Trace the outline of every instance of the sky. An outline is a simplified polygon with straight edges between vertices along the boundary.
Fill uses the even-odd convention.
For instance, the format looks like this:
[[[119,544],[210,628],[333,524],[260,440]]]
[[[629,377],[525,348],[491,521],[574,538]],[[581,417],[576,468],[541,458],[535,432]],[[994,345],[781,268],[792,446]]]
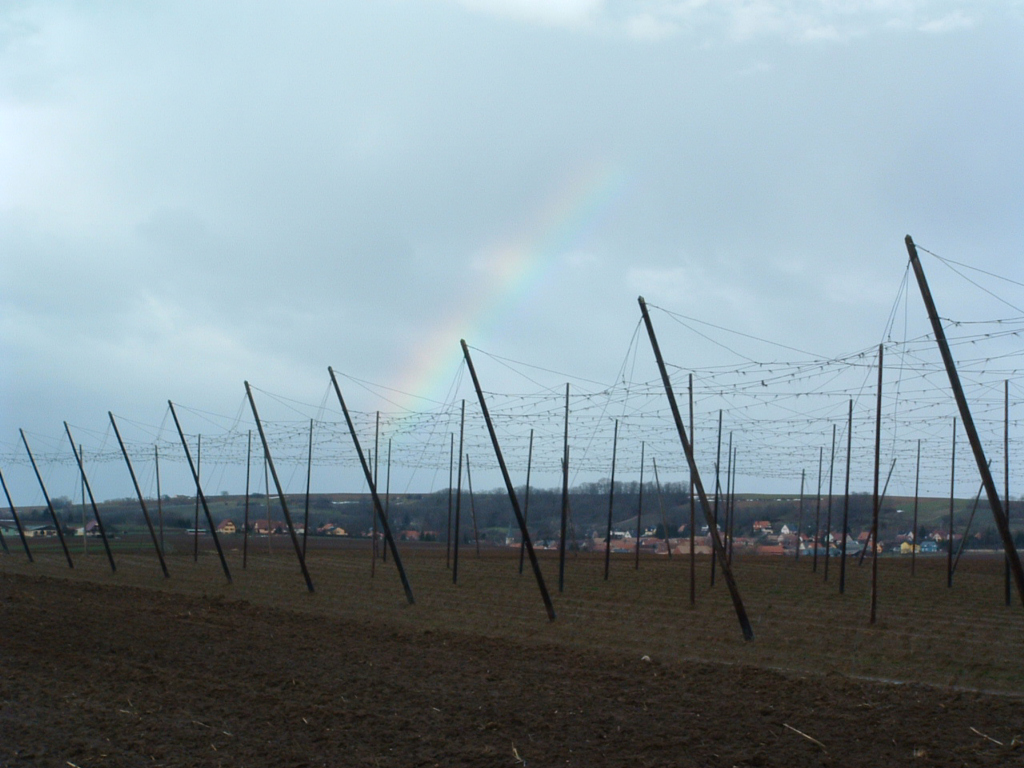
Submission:
[[[655,379],[651,349],[636,342],[640,294],[654,306],[719,327],[832,359],[882,342],[906,272],[905,234],[943,257],[1022,282],[1024,171],[1024,2],[974,3],[951,0],[373,0],[279,4],[7,2],[0,7],[0,461],[18,504],[41,503],[18,430],[24,428],[57,495],[75,495],[76,481],[64,421],[95,465],[98,498],[130,494],[106,413],[115,413],[139,463],[155,443],[175,445],[166,401],[178,403],[187,435],[252,428],[243,382],[250,381],[271,433],[289,445],[288,488],[301,487],[302,423],[341,419],[326,370],[333,365],[359,418],[365,444],[373,411],[446,413],[428,427],[446,450],[457,400],[475,407],[458,340],[471,344],[486,388],[507,408],[511,392],[543,390],[555,401],[569,375],[581,391],[621,379],[625,359],[639,381]],[[1020,317],[1020,286],[1001,282],[1009,308],[933,264],[936,299],[945,316]],[[662,348],[680,370],[729,365],[729,354],[661,317]],[[210,489],[241,491],[237,438]],[[928,331],[919,296],[905,292],[904,336]],[[320,490],[360,490],[349,451],[347,474],[319,471]],[[403,489],[435,489],[448,483],[435,471],[403,479]],[[166,476],[170,493],[189,491],[180,454]],[[487,444],[477,437],[480,472],[498,486]],[[769,359],[778,348],[756,344],[747,357]],[[741,482],[753,491],[773,483],[752,475]],[[783,473],[793,493],[796,463]]]

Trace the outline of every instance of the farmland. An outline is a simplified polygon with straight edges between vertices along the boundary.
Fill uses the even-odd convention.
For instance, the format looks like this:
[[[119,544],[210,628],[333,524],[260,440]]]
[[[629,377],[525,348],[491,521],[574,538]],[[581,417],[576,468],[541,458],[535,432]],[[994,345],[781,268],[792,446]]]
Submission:
[[[945,560],[919,558],[913,579],[906,558],[880,560],[879,623],[868,625],[870,568],[849,564],[846,595],[837,592],[838,562],[830,561],[830,582],[811,572],[811,559],[736,558],[736,575],[757,639],[744,643],[724,583],[710,587],[710,561],[698,557],[696,607],[688,605],[688,560],[676,557],[614,558],[607,583],[600,556],[569,557],[564,594],[556,590],[557,560],[542,552],[541,562],[559,617],[549,624],[529,568],[520,577],[515,550],[460,551],[459,585],[452,585],[443,546],[405,546],[402,551],[417,603],[408,606],[391,561],[371,566],[368,542],[310,539],[309,569],[317,591],[308,594],[287,537],[254,540],[243,570],[239,537],[225,537],[233,582],[228,585],[214,552],[204,549],[195,563],[183,540],[168,559],[171,579],[163,579],[152,553],[120,543],[117,573],[112,575],[97,543],[70,571],[57,551],[39,552],[33,565],[17,553],[2,558],[3,654],[9,674],[4,680],[0,762],[12,765],[340,765],[553,765],[877,765],[909,762],[924,765],[1003,765],[1024,759],[1019,650],[1024,640],[1022,608],[1003,606],[1001,559],[977,556],[962,560],[952,589],[945,588]]]

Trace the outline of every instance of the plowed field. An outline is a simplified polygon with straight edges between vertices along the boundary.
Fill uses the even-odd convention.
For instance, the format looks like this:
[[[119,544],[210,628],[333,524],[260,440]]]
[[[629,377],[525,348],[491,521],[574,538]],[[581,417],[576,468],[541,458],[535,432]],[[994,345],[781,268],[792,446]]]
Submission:
[[[234,539],[226,552],[233,579],[229,585],[214,552],[204,551],[195,563],[182,541],[168,559],[171,579],[163,579],[152,552],[120,546],[114,575],[95,542],[70,571],[60,554],[38,548],[32,565],[18,551],[0,560],[0,765],[11,766],[753,766],[1024,765],[1024,610],[1003,605],[1001,560],[962,560],[953,590],[945,587],[944,560],[920,560],[913,580],[906,560],[882,560],[878,624],[868,626],[869,566],[849,565],[847,594],[837,595],[837,561],[826,584],[809,560],[737,559],[736,576],[756,633],[754,642],[743,642],[723,581],[711,588],[709,562],[699,558],[696,607],[689,606],[689,563],[677,558],[614,559],[607,583],[601,557],[569,558],[564,594],[557,593],[557,561],[541,559],[559,618],[548,623],[529,565],[520,577],[516,553],[461,551],[458,586],[452,584],[444,549],[407,546],[402,551],[417,603],[408,606],[392,563],[377,562],[372,579],[367,548],[310,541],[309,569],[317,591],[308,593],[290,544],[285,538],[253,544],[245,570]]]

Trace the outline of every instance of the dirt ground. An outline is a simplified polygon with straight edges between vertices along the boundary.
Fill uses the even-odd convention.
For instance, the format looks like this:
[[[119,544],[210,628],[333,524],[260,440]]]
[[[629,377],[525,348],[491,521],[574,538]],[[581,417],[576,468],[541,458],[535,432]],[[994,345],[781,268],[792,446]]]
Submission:
[[[714,664],[658,656],[648,661],[627,644],[561,644],[442,626],[390,620],[391,611],[289,609],[230,594],[190,594],[94,580],[8,567],[0,575],[0,766],[234,766],[787,766],[1024,766],[1024,703],[1019,696],[967,692],[949,687],[864,682],[841,674],[784,673],[742,663]]]

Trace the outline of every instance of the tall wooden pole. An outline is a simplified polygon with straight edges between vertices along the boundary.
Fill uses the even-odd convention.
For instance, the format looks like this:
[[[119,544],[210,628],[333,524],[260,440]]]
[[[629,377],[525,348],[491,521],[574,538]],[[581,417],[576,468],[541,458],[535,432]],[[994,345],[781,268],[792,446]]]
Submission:
[[[728,542],[728,559],[731,566],[733,560],[735,543],[736,480],[738,472],[738,445],[733,449],[732,458],[731,487],[729,497],[729,515]]]
[[[921,439],[917,440],[917,454],[915,480],[914,505],[913,510],[913,522],[911,560],[911,575],[914,576],[916,571],[916,555],[918,548],[918,518],[919,496],[920,465],[921,447]]]
[[[823,447],[819,447],[819,453],[818,474],[817,485],[815,511],[815,531],[812,543],[813,549],[812,572],[817,572],[818,550],[821,532],[820,525],[821,492],[822,484]]]
[[[18,429],[44,497],[69,567],[73,569],[74,565],[69,551],[63,535],[62,529],[35,460],[28,443],[23,429]]]
[[[258,430],[266,459],[269,465],[270,472],[275,484],[282,510],[300,567],[309,592],[314,592],[314,586],[307,568],[304,550],[298,539],[292,519],[288,508],[284,491],[275,467],[263,426],[256,407],[249,383],[245,381],[244,384],[247,396]]]
[[[172,402],[168,399],[168,406],[178,432],[188,464],[196,486],[196,492],[202,504],[213,538],[223,571],[228,582],[232,584],[232,579],[209,509],[204,492],[203,493],[197,468],[193,461],[189,447]]]
[[[2,473],[0,470],[0,485],[3,489],[5,495],[20,538],[28,560],[30,563],[34,561],[19,517]]]
[[[564,591],[564,582],[567,524],[569,501],[568,497],[569,485],[569,451],[568,442],[569,420],[569,383],[566,383],[564,431],[564,445],[562,469],[562,486],[559,553],[559,578],[558,587],[560,593]]]
[[[392,438],[388,438],[388,447],[386,471],[384,510],[384,517],[390,521],[389,513],[390,497],[391,454],[392,444]],[[383,547],[382,556],[382,561],[387,562],[387,549]]]
[[[878,537],[879,519],[881,501],[879,495],[882,393],[883,375],[883,359],[884,347],[880,343],[879,348],[877,398],[876,405],[876,429],[874,459],[873,502],[873,513],[871,535],[873,549],[870,624],[874,624],[876,620],[877,594],[877,570],[879,543]]]
[[[373,463],[373,481],[374,487],[378,487],[379,451],[380,414],[379,409],[376,413],[374,444],[372,459]],[[376,510],[371,513],[372,527],[372,556],[371,577],[375,572],[375,564],[378,557],[378,526]]]
[[[530,495],[533,444],[534,436],[534,430],[532,427],[530,431],[526,480],[526,485],[524,495],[524,502],[523,513],[524,521],[528,526],[528,518]],[[522,575],[524,566],[525,552],[525,540],[521,538],[520,551],[519,574]]]
[[[199,522],[199,495],[197,491],[195,502],[193,534],[194,544],[194,562],[197,562],[198,558]],[[197,489],[199,481],[198,479],[201,475],[201,433],[197,437],[196,474],[197,472]],[[211,521],[211,528],[213,527]]]
[[[731,430],[729,436],[725,494],[724,499],[725,511],[724,534],[725,550],[727,562],[731,564],[731,538],[732,492],[733,464],[734,453],[733,452],[733,434]]]
[[[159,459],[158,446],[154,444],[154,457],[156,484],[157,506],[159,530],[160,550],[162,554],[166,554],[164,539],[164,529],[162,507],[162,498],[160,478]]]
[[[243,570],[247,568],[247,561],[249,530],[250,485],[251,479],[251,462],[252,432],[250,428],[247,437],[247,453],[246,476],[244,508],[243,531]]]
[[[463,398],[461,406],[459,448],[459,459],[457,477],[457,487],[455,511],[455,524],[453,546],[453,584],[457,584],[458,574],[459,551],[461,536],[461,512],[462,482],[464,451],[465,400]]]
[[[849,410],[847,432],[847,447],[845,489],[843,508],[841,539],[841,553],[839,594],[845,594],[845,586],[848,528],[848,521],[852,448],[852,425],[853,403],[852,397],[849,402]]]
[[[199,496],[197,491],[195,502],[193,534],[194,546],[194,562],[198,561],[199,520]],[[196,471],[197,478],[201,477],[201,433],[197,437]]]
[[[384,532],[386,544],[390,548],[393,560],[401,581],[408,603],[413,605],[415,601],[411,587],[387,519],[384,513],[377,490],[377,486],[368,464],[361,448],[355,428],[333,370],[329,365],[328,370],[334,390],[341,406],[352,438],[355,450],[360,460],[368,486],[369,485],[374,506]]]
[[[723,412],[720,408],[718,418],[717,441],[715,471],[715,489],[713,519],[713,525],[709,527],[709,531],[712,526],[717,531],[719,516],[719,506],[721,495],[720,469],[721,465],[722,425]],[[717,565],[717,550],[712,547],[711,560],[711,568],[710,581],[711,587],[715,585]]]
[[[454,433],[450,433],[450,450],[449,473],[448,496],[448,511],[446,535],[446,568],[451,568],[451,544],[453,501],[454,489],[453,485],[454,479]]]
[[[270,466],[266,460],[266,455],[264,452],[263,457],[263,501],[266,507],[266,552],[267,556],[273,554],[273,545],[269,542],[273,542],[273,520],[270,519]]]
[[[947,543],[947,587],[952,588],[953,572],[952,566],[953,558],[954,513],[955,497],[955,466],[956,444],[956,432],[957,420],[954,416],[952,438],[949,513]]]
[[[615,477],[617,447],[618,419],[616,419],[614,428],[613,439],[613,451],[611,469],[611,477],[609,493],[609,502],[605,542],[606,544],[604,570],[604,580],[607,581],[609,577],[610,563],[610,554],[612,535]]]
[[[485,421],[509,497],[510,503],[519,525],[521,534],[526,542],[527,552],[549,620],[553,621],[556,617],[552,602],[544,581],[529,535],[525,520],[521,512],[517,496],[505,463],[485,399],[465,340],[460,340],[464,356],[471,375]]]
[[[694,481],[696,490],[708,525],[714,526],[711,510],[695,460],[691,444],[687,436],[667,371],[643,296],[638,298],[644,321],[677,429]],[[751,626],[722,543],[716,528],[711,526],[712,542],[720,560],[723,576],[726,581],[745,640],[752,640],[754,636]]]
[[[688,479],[689,503],[689,548],[690,570],[690,605],[695,607],[696,599],[696,573],[695,550],[695,500],[693,477],[691,472]],[[689,424],[691,440],[695,439],[694,418],[693,375],[691,372],[688,376]]]
[[[88,551],[86,529],[86,492],[84,472],[81,475],[81,500],[82,522],[83,556],[87,555]],[[84,446],[79,443],[78,451],[80,457],[84,464]],[[4,544],[4,550],[7,551],[6,544]]]
[[[969,409],[938,313],[933,300],[912,238],[908,234],[905,239],[908,252],[947,373],[950,383],[986,492],[995,522],[1000,534],[1021,601],[1024,603],[1024,571],[1010,531],[1008,519],[1001,502],[983,450],[979,436]]]
[[[826,545],[824,571],[824,581],[828,582],[829,568],[831,556],[832,530],[832,513],[834,469],[836,448],[836,439],[837,425],[833,422],[832,438],[830,460],[830,468],[827,503],[826,522],[825,528],[826,530]]]
[[[306,489],[305,487],[302,547],[302,554],[305,559],[307,550],[307,541],[309,525],[310,498],[313,439],[314,420],[310,419],[308,446]]]
[[[108,411],[108,416],[125,460],[149,531],[165,578],[169,577],[168,571],[160,544],[146,505],[143,493],[140,487],[129,456],[112,413]]]
[[[111,570],[116,573],[116,565],[109,544],[98,508],[91,490],[91,486],[85,472],[82,456],[76,448],[75,442],[70,432],[68,423],[65,420],[64,425],[71,447],[73,453],[80,471],[81,479],[86,489],[97,525],[99,529]],[[83,539],[85,533],[83,526]]]
[[[645,452],[645,441],[642,441],[641,450],[640,475],[637,514],[637,528],[635,550],[635,570],[639,570],[639,560],[641,544],[642,530],[642,520],[643,504],[644,486],[643,482],[644,476]]]
[[[1012,503],[1010,499],[1009,490],[1010,485],[1009,480],[1010,475],[1009,464],[1009,381],[1004,379],[1004,497],[1006,501],[1006,511],[1007,527],[1010,528],[1011,509]],[[1008,608],[1011,604],[1011,570],[1009,558],[1004,557],[1004,602]]]
[[[268,557],[272,554],[272,538],[273,528],[270,487],[269,466],[265,452],[264,455],[264,495],[266,516],[267,528]]]
[[[801,470],[801,479],[798,506],[798,521],[796,535],[796,543],[794,561],[798,563],[799,559],[803,521],[804,503],[805,477],[805,469]]]

